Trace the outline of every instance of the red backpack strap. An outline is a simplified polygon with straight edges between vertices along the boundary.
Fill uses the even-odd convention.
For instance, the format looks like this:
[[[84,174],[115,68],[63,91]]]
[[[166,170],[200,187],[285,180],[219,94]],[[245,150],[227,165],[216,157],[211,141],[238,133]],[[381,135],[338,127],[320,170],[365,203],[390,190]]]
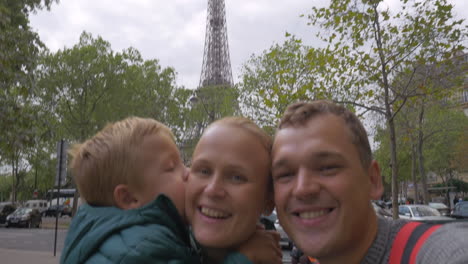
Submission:
[[[401,228],[393,242],[389,260],[389,264],[400,264],[407,243],[410,236],[414,230],[417,226],[421,225],[421,223],[415,222],[410,222],[406,224]]]
[[[393,243],[390,255],[389,264],[416,264],[416,258],[418,254],[420,249],[424,243],[434,231],[438,229],[441,225],[424,224],[417,222],[409,222],[402,227],[398,233]]]

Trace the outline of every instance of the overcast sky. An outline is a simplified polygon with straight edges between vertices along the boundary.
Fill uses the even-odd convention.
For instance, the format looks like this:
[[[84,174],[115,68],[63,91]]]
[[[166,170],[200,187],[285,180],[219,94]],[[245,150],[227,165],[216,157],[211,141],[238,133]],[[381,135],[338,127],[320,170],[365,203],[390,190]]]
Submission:
[[[110,42],[114,51],[120,51],[131,46],[139,50],[145,59],[158,59],[163,67],[172,66],[178,73],[177,84],[194,89],[198,84],[201,71],[205,35],[207,0],[60,0],[60,4],[54,4],[50,11],[41,11],[30,17],[32,28],[38,32],[43,42],[53,51],[71,47],[78,42],[80,34],[84,31],[91,32],[95,38],[98,34],[105,40]],[[234,80],[237,81],[242,64],[253,54],[259,54],[276,43],[282,43],[285,39],[285,31],[294,34],[302,38],[306,44],[312,44],[315,38],[311,27],[307,26],[307,19],[299,17],[303,14],[308,14],[314,5],[323,5],[324,0],[225,0],[230,54]],[[449,0],[455,7],[455,12],[459,17],[468,18],[468,0]],[[392,0],[387,0],[391,5]]]

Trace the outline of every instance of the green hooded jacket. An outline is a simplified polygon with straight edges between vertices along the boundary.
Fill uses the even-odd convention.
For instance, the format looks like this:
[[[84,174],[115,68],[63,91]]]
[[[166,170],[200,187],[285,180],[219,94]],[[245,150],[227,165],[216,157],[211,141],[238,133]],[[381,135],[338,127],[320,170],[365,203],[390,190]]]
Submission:
[[[101,264],[114,263],[149,263],[153,264],[164,263],[178,264],[185,263],[200,264],[200,258],[196,249],[191,246],[189,231],[170,199],[161,194],[157,199],[141,208],[130,210],[124,210],[114,207],[96,207],[85,204],[81,205],[70,226],[61,255],[60,263],[65,264],[97,263]],[[230,264],[251,263],[245,256],[239,253],[233,253],[228,255],[224,262]]]

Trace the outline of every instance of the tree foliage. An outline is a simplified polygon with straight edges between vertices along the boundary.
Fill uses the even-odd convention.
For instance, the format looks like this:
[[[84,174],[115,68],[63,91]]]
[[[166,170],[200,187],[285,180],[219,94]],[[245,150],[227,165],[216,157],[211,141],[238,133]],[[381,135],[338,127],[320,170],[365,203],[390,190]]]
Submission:
[[[171,68],[163,68],[159,65],[157,60],[143,60],[140,54],[136,49],[130,48],[125,50],[121,53],[113,51],[109,43],[100,37],[93,38],[91,34],[83,32],[78,43],[72,48],[60,50],[55,53],[45,53],[38,72],[38,93],[42,104],[47,107],[50,112],[55,114],[59,122],[58,126],[64,129],[60,134],[72,141],[82,141],[97,132],[108,122],[115,121],[132,115],[152,117],[166,123],[168,116],[168,108],[173,101],[172,99],[175,88],[175,71]]]
[[[337,98],[338,94],[333,92],[330,88],[325,88],[323,77],[318,73],[324,71],[325,59],[321,50],[304,45],[301,40],[291,35],[287,34],[288,39],[282,44],[276,44],[258,56],[253,56],[243,65],[242,72],[242,82],[238,84],[240,91],[240,100],[243,113],[259,123],[266,127],[276,127],[276,121],[282,114],[288,105],[295,101],[328,98]]]
[[[38,57],[43,45],[38,36],[29,26],[29,14],[43,8],[50,8],[53,2],[58,2],[51,0],[8,0],[0,2],[0,165],[8,164],[12,173],[12,199],[16,199],[16,187],[20,186],[22,181],[22,160],[25,155],[25,151],[33,142],[34,127],[31,127],[32,120],[36,120],[36,114],[30,92],[34,89],[34,77],[33,72],[37,64]]]

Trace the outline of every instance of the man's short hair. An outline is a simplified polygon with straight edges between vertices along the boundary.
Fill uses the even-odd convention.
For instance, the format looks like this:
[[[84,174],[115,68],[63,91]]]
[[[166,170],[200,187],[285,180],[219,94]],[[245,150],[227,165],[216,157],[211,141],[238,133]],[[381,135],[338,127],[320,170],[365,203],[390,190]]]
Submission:
[[[288,127],[306,126],[308,122],[315,117],[327,114],[332,114],[341,118],[344,120],[351,133],[351,141],[356,146],[360,156],[361,163],[364,168],[368,168],[372,161],[372,154],[367,134],[365,129],[358,117],[354,113],[342,106],[326,100],[316,100],[318,101],[304,102],[300,102],[289,105],[279,123],[278,130]]]
[[[143,186],[143,178],[139,159],[142,158],[137,154],[141,151],[142,143],[147,136],[160,134],[170,140],[174,141],[173,135],[169,128],[154,119],[133,117],[130,117],[123,120],[109,124],[94,136],[82,143],[73,145],[69,152],[72,157],[71,168],[72,174],[81,196],[87,203],[97,206],[111,206],[115,205],[113,193],[116,186],[120,184],[131,184],[136,187]]]

